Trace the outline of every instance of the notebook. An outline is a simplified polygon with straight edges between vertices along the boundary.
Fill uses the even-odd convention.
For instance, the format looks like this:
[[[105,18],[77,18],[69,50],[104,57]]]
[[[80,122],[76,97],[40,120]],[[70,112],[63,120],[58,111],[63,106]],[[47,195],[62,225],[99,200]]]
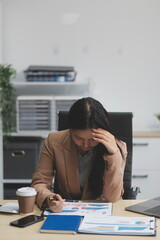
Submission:
[[[43,233],[61,233],[76,234],[78,230],[78,228],[83,217],[82,216],[74,215],[48,215],[48,216],[42,225],[40,229],[40,232]]]
[[[151,199],[143,202],[132,205],[125,208],[125,210],[129,211],[143,214],[151,216],[156,216],[154,217],[160,218],[160,197],[156,197],[156,198]]]
[[[95,219],[91,216],[85,216],[78,230],[79,233],[101,234],[109,235],[113,235],[140,236],[152,236],[156,235],[156,221],[155,217],[135,217],[115,216],[97,216]]]

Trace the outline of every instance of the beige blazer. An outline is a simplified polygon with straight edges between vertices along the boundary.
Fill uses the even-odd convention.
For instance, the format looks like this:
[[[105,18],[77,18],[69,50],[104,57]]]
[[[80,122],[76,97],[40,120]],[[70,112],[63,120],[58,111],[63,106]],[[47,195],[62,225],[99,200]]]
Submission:
[[[70,136],[70,130],[61,131],[50,133],[45,141],[43,149],[42,149],[38,165],[36,171],[33,175],[32,182],[32,186],[37,190],[37,196],[36,200],[37,204],[41,207],[44,201],[52,192],[53,179],[55,169],[59,188],[60,194],[62,198],[69,199],[78,199],[91,200],[89,191],[87,190],[87,183],[84,188],[83,194],[81,193],[79,179],[79,177],[77,151],[76,145],[75,145]],[[104,176],[103,197],[105,201],[110,202],[114,202],[121,198],[123,191],[123,178],[126,159],[127,154],[126,145],[124,142],[117,140],[117,145],[120,147],[114,155],[104,155],[104,161],[107,161],[108,167],[106,171],[105,169]]]

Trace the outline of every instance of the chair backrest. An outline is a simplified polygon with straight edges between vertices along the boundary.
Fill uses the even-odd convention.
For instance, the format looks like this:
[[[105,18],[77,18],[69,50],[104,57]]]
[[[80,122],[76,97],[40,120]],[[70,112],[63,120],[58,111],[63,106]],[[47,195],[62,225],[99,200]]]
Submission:
[[[131,191],[132,171],[132,120],[133,116],[132,112],[108,112],[110,120],[111,128],[112,132],[114,135],[114,136],[123,141],[126,142],[128,152],[127,161],[124,174],[124,193],[123,197],[124,199],[131,198],[135,198],[132,196],[128,196],[131,195]],[[59,111],[58,116],[59,114],[58,121],[58,130],[64,130],[68,128],[68,111]]]

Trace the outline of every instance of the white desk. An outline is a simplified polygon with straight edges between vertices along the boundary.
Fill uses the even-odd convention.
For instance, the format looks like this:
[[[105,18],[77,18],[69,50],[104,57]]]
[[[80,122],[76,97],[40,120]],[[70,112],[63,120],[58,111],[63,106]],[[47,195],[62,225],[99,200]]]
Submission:
[[[25,228],[19,228],[13,227],[9,225],[10,222],[19,218],[23,216],[21,215],[16,215],[4,214],[0,213],[0,240],[52,240],[50,239],[60,240],[104,240],[102,239],[109,240],[126,240],[147,240],[160,240],[160,219],[157,219],[157,235],[152,237],[134,236],[121,236],[101,235],[79,234],[74,235],[70,234],[56,234],[40,233],[39,231],[41,224],[42,226],[43,221],[37,223],[32,225]],[[124,210],[125,207],[136,203],[141,201],[143,200],[121,200],[113,204],[113,215],[122,216],[145,216],[134,213],[129,212]],[[40,215],[41,211],[35,206],[35,214],[36,214]],[[6,202],[6,200],[0,200],[0,204],[2,204]]]

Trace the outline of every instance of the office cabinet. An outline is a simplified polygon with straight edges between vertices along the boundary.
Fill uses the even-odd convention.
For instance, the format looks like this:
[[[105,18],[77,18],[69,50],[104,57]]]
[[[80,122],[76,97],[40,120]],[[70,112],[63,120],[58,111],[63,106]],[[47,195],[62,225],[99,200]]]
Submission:
[[[5,183],[3,184],[4,192],[4,199],[17,199],[16,192],[17,189],[23,187],[29,186],[30,185],[30,181],[23,182],[25,181],[23,180],[22,179],[22,183]]]
[[[159,180],[160,176],[160,138],[158,137],[144,137],[136,138],[136,136],[133,140],[133,157],[132,178],[132,185],[135,186],[139,186],[141,190],[141,193],[137,195],[139,196],[136,198],[143,199],[151,198],[153,197],[160,196]]]
[[[8,141],[8,147],[5,147],[3,151],[4,161],[4,179],[25,179],[32,178],[32,174],[36,167],[39,155],[39,151],[41,142],[40,143],[41,138],[33,138],[25,137],[27,138],[21,137],[10,137]]]
[[[3,179],[4,195],[4,199],[13,199],[16,197],[15,193],[17,188],[20,187],[25,186],[29,186],[31,182],[33,172],[35,171],[40,152],[44,139],[39,137],[20,137],[16,136],[18,137],[8,137],[7,140],[7,145],[3,150]]]

